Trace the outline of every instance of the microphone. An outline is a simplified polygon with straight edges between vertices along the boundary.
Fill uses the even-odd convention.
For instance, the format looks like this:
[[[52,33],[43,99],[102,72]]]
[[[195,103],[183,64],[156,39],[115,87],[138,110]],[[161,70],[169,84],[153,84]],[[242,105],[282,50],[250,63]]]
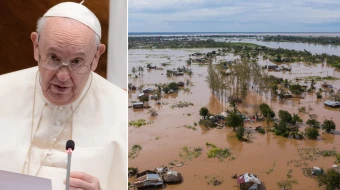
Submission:
[[[66,182],[66,188],[64,189],[69,190],[69,185],[70,175],[71,159],[72,153],[75,147],[75,144],[73,140],[68,140],[66,144],[66,149],[68,156],[67,167]]]

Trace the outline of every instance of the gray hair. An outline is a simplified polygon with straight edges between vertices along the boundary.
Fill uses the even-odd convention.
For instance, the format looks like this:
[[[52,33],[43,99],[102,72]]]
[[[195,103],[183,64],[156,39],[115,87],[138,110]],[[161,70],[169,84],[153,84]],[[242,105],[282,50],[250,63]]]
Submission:
[[[38,19],[37,24],[37,28],[36,30],[39,35],[41,34],[47,19],[46,18],[48,17],[42,17]],[[97,47],[101,44],[100,39],[100,37],[94,32],[95,43]],[[71,18],[67,18],[65,19],[69,19]],[[37,41],[39,38],[38,36]]]

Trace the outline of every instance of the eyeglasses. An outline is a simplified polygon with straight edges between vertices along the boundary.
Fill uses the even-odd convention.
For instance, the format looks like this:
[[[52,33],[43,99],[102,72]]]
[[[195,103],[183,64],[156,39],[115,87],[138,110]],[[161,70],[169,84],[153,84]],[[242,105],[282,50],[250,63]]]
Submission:
[[[39,54],[39,62],[41,62],[41,66],[45,69],[54,71],[58,70],[62,67],[64,66],[68,66],[69,70],[73,73],[80,74],[84,74],[90,71],[91,70],[93,59],[90,66],[86,65],[84,60],[79,58],[73,60],[69,63],[65,63],[60,60],[56,55],[52,54],[50,56],[49,54],[45,60],[41,60],[41,56]]]

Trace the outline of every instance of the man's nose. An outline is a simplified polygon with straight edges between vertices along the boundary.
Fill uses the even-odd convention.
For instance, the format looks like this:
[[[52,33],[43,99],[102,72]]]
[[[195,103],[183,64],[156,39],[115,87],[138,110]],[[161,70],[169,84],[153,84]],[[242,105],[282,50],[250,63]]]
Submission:
[[[70,71],[68,67],[66,66],[64,66],[60,68],[57,73],[57,76],[60,81],[64,82],[70,79]]]

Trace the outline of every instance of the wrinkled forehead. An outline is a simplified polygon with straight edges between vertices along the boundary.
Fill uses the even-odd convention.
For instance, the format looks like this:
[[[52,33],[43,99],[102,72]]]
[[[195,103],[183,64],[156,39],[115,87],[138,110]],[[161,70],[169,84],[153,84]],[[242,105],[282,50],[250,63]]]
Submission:
[[[46,45],[53,45],[57,46],[61,48],[74,48],[87,50],[95,48],[95,35],[94,31],[87,26],[73,19],[60,17],[46,17],[44,25],[40,35],[40,41]]]

